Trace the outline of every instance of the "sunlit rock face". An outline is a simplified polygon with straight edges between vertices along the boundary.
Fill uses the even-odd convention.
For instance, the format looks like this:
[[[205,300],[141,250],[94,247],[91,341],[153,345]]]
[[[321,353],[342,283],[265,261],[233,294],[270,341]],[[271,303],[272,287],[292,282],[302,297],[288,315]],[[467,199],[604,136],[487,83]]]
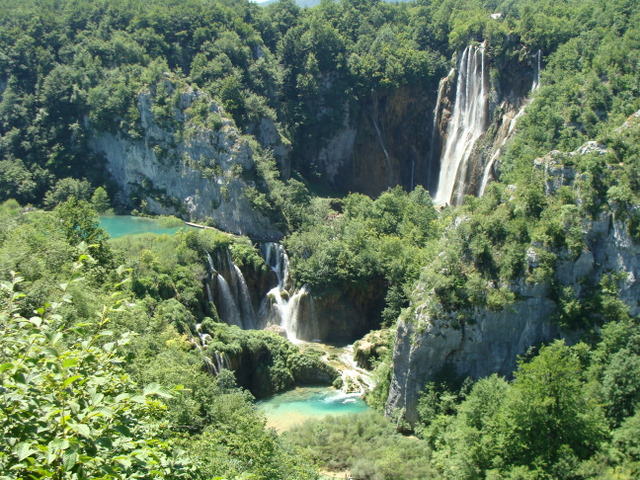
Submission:
[[[411,423],[416,422],[418,397],[427,382],[444,379],[482,378],[493,373],[510,376],[515,369],[518,356],[526,353],[530,348],[557,338],[564,338],[570,342],[574,342],[580,332],[562,330],[555,318],[557,305],[549,282],[531,284],[522,279],[513,282],[509,287],[517,300],[498,311],[478,307],[464,312],[448,312],[435,310],[428,305],[429,295],[421,296],[422,300],[413,302],[409,314],[400,319],[397,330],[393,358],[393,371],[386,411],[390,415],[400,415]],[[570,288],[579,296],[586,294],[588,286],[597,284],[604,275],[614,271],[621,274],[619,297],[627,304],[632,315],[640,314],[640,244],[630,235],[628,222],[609,211],[583,223],[585,247],[577,256],[564,252],[559,252],[553,280],[556,285]],[[581,178],[570,165],[576,155],[600,155],[606,153],[603,147],[593,142],[589,142],[572,153],[555,152],[534,161],[534,166],[542,172],[548,194],[552,194],[562,186],[572,188]],[[538,260],[535,249],[530,248],[525,256],[529,268],[535,268]]]
[[[255,152],[248,140],[243,137],[223,109],[203,93],[165,78],[137,96],[137,109],[140,116],[139,131],[135,134],[120,132],[95,131],[90,141],[91,148],[106,158],[108,171],[120,189],[119,201],[127,206],[143,202],[147,211],[157,214],[176,214],[191,221],[209,221],[222,230],[263,239],[277,239],[282,235],[264,214],[255,209],[246,195],[247,188],[255,188]],[[164,93],[168,92],[174,104],[165,106],[166,99],[160,95],[160,85]]]

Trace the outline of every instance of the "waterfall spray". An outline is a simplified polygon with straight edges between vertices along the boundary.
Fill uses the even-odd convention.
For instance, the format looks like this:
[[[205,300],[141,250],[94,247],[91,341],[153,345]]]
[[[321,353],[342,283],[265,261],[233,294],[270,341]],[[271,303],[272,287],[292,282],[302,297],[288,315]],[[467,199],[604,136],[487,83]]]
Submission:
[[[485,43],[478,46],[468,46],[464,50],[459,63],[455,103],[452,117],[448,125],[446,142],[440,158],[440,172],[435,200],[436,204],[459,203],[464,193],[467,163],[477,139],[485,132],[488,116],[488,72],[485,66]]]
[[[279,284],[268,292],[266,301],[268,302],[262,316],[267,316],[267,322],[279,324],[286,333],[288,339],[294,342],[297,341],[301,326],[303,300],[308,297],[309,292],[306,286],[301,287],[289,295],[286,289],[289,285],[288,257],[283,246],[272,242],[264,244],[263,251],[266,262],[275,274]]]

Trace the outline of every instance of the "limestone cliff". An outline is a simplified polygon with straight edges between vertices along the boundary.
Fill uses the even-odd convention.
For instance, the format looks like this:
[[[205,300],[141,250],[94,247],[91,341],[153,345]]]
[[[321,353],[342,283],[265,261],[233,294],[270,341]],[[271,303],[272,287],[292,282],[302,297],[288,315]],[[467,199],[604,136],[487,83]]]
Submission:
[[[550,282],[530,284],[523,279],[510,285],[510,290],[515,293],[515,301],[498,312],[485,308],[474,308],[466,312],[436,311],[424,303],[414,303],[406,316],[399,321],[393,357],[393,371],[386,411],[391,415],[400,415],[410,422],[417,421],[416,409],[419,393],[427,382],[444,378],[480,378],[495,372],[507,376],[515,369],[517,356],[523,354],[532,346],[561,337],[571,340],[576,332],[562,331],[555,317],[557,306]],[[640,293],[640,245],[630,236],[628,224],[610,211],[604,211],[596,219],[584,221],[585,245],[579,256],[563,255],[556,265],[553,281],[557,286],[571,286],[578,296],[586,293],[586,285],[595,285],[605,273],[620,272],[624,276],[619,285],[621,298],[629,307],[632,314],[640,313],[639,297]],[[535,161],[535,165],[544,175],[547,194],[553,194],[560,186],[573,184],[580,177],[569,165],[573,156],[583,154],[603,154],[604,150],[592,141],[568,155],[555,152]],[[535,268],[538,261],[535,249],[530,247],[526,257],[529,268]]]
[[[319,180],[336,193],[360,192],[373,196],[378,195],[390,187],[401,185],[408,189],[420,184],[428,189],[434,187],[433,181],[436,174],[430,161],[430,135],[435,92],[426,87],[402,87],[386,92],[373,92],[356,105],[347,106],[342,125],[334,134],[317,145],[299,146],[295,156],[302,158],[296,167],[303,171],[312,164],[320,176]]]
[[[120,190],[119,201],[130,207],[141,203],[152,214],[175,214],[192,221],[209,221],[222,230],[268,240],[282,236],[265,215],[254,208],[246,194],[248,190],[256,187],[254,149],[248,139],[243,137],[223,109],[204,94],[166,76],[155,85],[140,93],[136,99],[139,116],[138,132],[134,135],[121,132],[94,131],[90,143],[91,148],[106,158],[107,168]]]
[[[381,293],[385,292],[384,282],[372,281],[368,288],[355,288],[343,291],[329,290],[318,292],[312,291],[301,299],[298,325],[296,335],[298,339],[308,341],[319,341],[339,344],[352,342],[373,329],[379,328],[379,321],[381,312],[384,306],[384,297]]]

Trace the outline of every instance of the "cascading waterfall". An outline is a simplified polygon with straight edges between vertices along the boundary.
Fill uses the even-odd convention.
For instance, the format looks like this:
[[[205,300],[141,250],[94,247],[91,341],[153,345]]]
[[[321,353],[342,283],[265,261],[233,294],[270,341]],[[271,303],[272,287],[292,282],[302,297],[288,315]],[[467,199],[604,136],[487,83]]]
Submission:
[[[535,91],[540,85],[541,65],[541,57],[542,53],[540,49],[537,51],[536,58],[537,56],[536,63],[536,69],[531,89],[531,91]]]
[[[238,293],[237,297],[243,320],[243,328],[248,329],[256,329],[256,317],[248,287],[244,277],[240,269],[236,264],[232,263],[232,274],[234,278],[234,282],[237,288]]]
[[[263,253],[266,263],[276,275],[279,284],[269,291],[265,300],[262,316],[266,317],[267,323],[276,324],[283,328],[286,333],[288,339],[294,342],[298,340],[298,332],[300,332],[302,303],[303,299],[309,295],[308,289],[304,286],[289,295],[287,291],[290,282],[288,270],[289,260],[283,245],[271,242],[263,244]]]
[[[213,360],[212,364],[214,373],[217,375],[224,369],[230,369],[230,363],[227,355],[223,352],[217,352],[217,351],[213,353]]]
[[[448,124],[446,142],[440,158],[440,172],[435,200],[437,204],[459,203],[464,193],[464,180],[468,161],[477,140],[485,131],[488,118],[488,71],[485,67],[485,44],[467,46],[463,52],[458,67],[458,73],[455,102],[453,114]]]
[[[209,276],[208,281],[204,282],[208,300],[217,306],[221,319],[228,324],[235,325],[245,329],[256,329],[256,316],[248,287],[241,270],[232,260],[229,251],[225,250],[224,252],[218,251],[216,256],[217,262],[214,261],[210,253],[206,254]]]
[[[267,294],[263,301],[258,316],[255,312],[249,289],[241,270],[233,261],[228,250],[217,252],[215,262],[211,254],[207,254],[207,262],[209,270],[209,277],[205,287],[209,301],[215,304],[221,319],[227,324],[239,326],[244,329],[253,329],[268,325],[279,325],[286,333],[288,340],[297,341],[300,333],[307,338],[314,335],[316,325],[305,325],[301,318],[309,296],[309,290],[304,286],[289,293],[290,284],[288,268],[289,262],[284,246],[270,242],[262,245],[262,252],[266,263],[276,275],[277,283]]]
[[[262,250],[263,256],[267,265],[276,275],[278,282],[278,286],[284,289],[287,285],[289,278],[288,268],[289,266],[289,261],[288,256],[283,246],[280,244],[272,242],[263,243]]]
[[[216,285],[217,285],[220,298],[221,316],[224,321],[229,324],[238,326],[242,328],[243,327],[242,320],[242,316],[228,283],[224,277],[224,276],[218,273],[216,279]]]

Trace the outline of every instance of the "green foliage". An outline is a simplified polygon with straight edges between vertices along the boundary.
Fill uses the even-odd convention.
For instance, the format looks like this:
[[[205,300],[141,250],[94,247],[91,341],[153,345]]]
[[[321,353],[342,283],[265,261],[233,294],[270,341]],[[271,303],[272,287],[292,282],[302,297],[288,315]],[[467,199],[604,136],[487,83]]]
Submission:
[[[90,184],[85,180],[79,180],[72,178],[63,178],[57,182],[51,190],[45,195],[45,206],[54,207],[68,200],[73,199],[81,201],[87,201],[90,197]]]
[[[391,480],[401,478],[407,480],[433,478],[434,470],[430,463],[430,450],[426,443],[415,438],[404,437],[397,432],[389,421],[375,412],[358,414],[352,417],[336,417],[320,421],[308,422],[284,435],[286,442],[295,446],[325,470],[341,472],[347,469],[354,478]]]
[[[233,363],[242,364],[243,368],[237,372],[239,384],[250,390],[257,398],[263,398],[292,388],[296,385],[316,385],[323,384],[330,385],[338,375],[336,371],[311,352],[302,352],[299,348],[275,333],[262,330],[242,330],[237,327],[224,324],[213,324],[207,329],[211,339],[207,346],[207,351],[212,359],[218,354],[222,354]]]
[[[580,346],[569,348],[559,341],[540,349],[539,354],[528,361],[521,361],[513,381],[508,383],[495,375],[478,381],[467,394],[463,388],[458,395],[445,392],[438,392],[433,385],[427,388],[421,399],[421,436],[428,439],[435,450],[433,463],[444,478],[526,478],[583,478],[574,477],[582,462],[598,452],[607,438],[604,413],[587,388]]]
[[[387,302],[384,318],[390,325],[406,305],[406,291],[418,277],[419,267],[423,262],[425,244],[438,232],[435,224],[436,214],[428,193],[419,186],[412,193],[407,193],[398,188],[387,191],[375,200],[360,194],[352,194],[331,206],[330,202],[318,203],[304,227],[287,238],[286,245],[292,258],[291,271],[294,280],[299,284],[307,284],[316,292],[332,290],[343,291],[367,291],[384,298],[385,292],[380,290],[370,291],[381,283],[388,285]]]
[[[572,457],[583,459],[594,453],[604,438],[604,417],[594,402],[586,396],[581,380],[581,365],[576,355],[560,341],[543,348],[536,358],[519,366],[513,386],[505,398],[501,429],[504,433],[504,444],[500,446],[502,454],[508,463],[518,465],[539,465],[548,468],[565,461]]]
[[[25,318],[18,314],[21,294],[15,293],[21,279],[15,276],[12,283],[2,283],[2,309],[0,315],[2,339],[0,353],[1,388],[0,417],[2,440],[0,448],[0,467],[7,478],[190,478],[188,465],[176,458],[169,445],[155,439],[157,419],[163,415],[165,407],[161,400],[172,396],[157,384],[148,385],[141,393],[122,368],[119,351],[128,341],[127,335],[118,337],[106,329],[113,307],[105,308],[94,324],[66,325],[55,304],[41,308],[33,317]],[[64,291],[68,285],[62,285],[63,301],[71,301]]]
[[[102,215],[112,213],[110,200],[106,191],[103,187],[97,187],[94,191],[91,197],[91,202],[96,212]]]

